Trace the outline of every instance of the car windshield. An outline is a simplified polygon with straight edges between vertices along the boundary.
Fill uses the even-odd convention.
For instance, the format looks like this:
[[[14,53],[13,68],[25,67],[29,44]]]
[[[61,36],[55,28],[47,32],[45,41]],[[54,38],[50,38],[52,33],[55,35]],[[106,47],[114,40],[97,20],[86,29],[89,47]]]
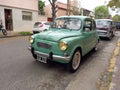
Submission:
[[[96,25],[99,26],[110,26],[112,22],[107,20],[96,20]]]
[[[77,18],[59,18],[57,19],[53,22],[53,23],[51,27],[54,28],[66,29],[75,30],[79,30],[81,26],[81,20]]]

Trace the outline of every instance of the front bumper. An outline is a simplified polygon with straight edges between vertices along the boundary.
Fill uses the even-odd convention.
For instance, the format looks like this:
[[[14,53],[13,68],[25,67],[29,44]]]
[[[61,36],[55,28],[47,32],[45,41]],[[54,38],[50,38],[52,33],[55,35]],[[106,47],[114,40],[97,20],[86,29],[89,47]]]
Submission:
[[[35,51],[31,46],[27,48],[31,51],[32,55],[34,52],[35,55],[39,55],[42,56],[47,57],[48,60],[60,62],[64,63],[68,63],[70,60],[70,56],[62,56],[54,55],[51,51],[49,54],[40,52],[39,51]]]
[[[111,35],[110,31],[98,30],[97,30],[99,38],[100,37],[105,37],[109,38]]]

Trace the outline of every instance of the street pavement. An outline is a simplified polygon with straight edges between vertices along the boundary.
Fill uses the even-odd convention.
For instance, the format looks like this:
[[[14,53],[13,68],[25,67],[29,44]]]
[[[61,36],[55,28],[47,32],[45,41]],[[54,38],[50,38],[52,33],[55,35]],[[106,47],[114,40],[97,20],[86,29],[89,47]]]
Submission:
[[[115,62],[114,71],[113,71],[112,80],[109,88],[109,90],[120,90],[120,87],[119,84],[120,84],[120,77],[119,76],[120,76],[120,38],[118,39],[118,42],[117,42],[118,44],[115,46],[118,47],[119,50],[119,52],[116,58],[116,62]],[[74,86],[71,86],[74,82],[80,82],[79,78],[74,81],[74,82],[71,83],[70,81],[70,85],[66,88],[66,90],[71,90],[74,89],[74,90],[80,90],[79,83],[75,83]],[[9,32],[8,35],[6,38],[8,38],[8,37],[17,37],[17,36],[23,36],[17,33],[12,31],[12,32]],[[0,34],[0,38],[5,38],[4,36]],[[72,89],[69,88],[72,87]],[[120,31],[119,34],[120,34]],[[118,33],[118,32],[117,32]],[[120,35],[119,35],[120,36]],[[76,85],[75,85],[76,84]],[[70,86],[70,87],[69,86]]]

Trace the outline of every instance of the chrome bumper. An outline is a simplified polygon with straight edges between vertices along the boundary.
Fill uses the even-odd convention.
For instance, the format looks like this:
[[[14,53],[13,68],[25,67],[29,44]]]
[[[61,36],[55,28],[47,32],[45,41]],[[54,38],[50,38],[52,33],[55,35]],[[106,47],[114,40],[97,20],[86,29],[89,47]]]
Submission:
[[[50,56],[51,57],[53,58],[51,59],[58,60],[63,60],[66,61],[64,60],[69,61],[70,59],[70,57],[69,56],[65,57],[56,55],[52,55],[52,57],[51,54],[48,54],[37,51],[33,51],[34,54],[40,55],[46,57],[48,57],[48,60]],[[28,47],[29,50],[32,51],[31,47]]]

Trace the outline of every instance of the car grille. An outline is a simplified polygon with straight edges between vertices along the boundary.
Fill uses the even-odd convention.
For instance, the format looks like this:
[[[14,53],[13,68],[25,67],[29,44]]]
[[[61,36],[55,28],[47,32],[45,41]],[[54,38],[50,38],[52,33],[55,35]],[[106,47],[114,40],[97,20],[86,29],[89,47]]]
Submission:
[[[37,42],[37,46],[40,47],[48,49],[51,49],[52,46],[48,44],[39,42]]]

